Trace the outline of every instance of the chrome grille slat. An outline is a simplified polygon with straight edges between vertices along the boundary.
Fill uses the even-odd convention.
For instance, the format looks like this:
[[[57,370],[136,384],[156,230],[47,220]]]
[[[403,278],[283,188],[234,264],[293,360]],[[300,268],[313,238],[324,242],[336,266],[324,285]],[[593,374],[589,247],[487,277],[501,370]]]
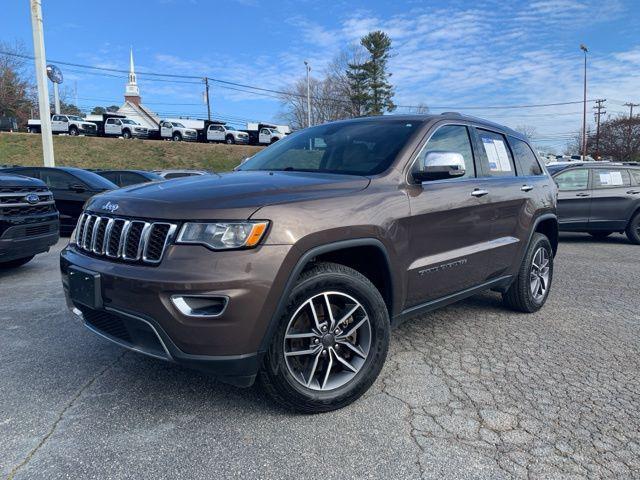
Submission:
[[[78,221],[75,240],[78,248],[97,256],[102,256],[114,260],[120,260],[130,262],[141,262],[149,264],[157,264],[161,262],[165,250],[177,230],[177,225],[171,223],[122,218],[82,213]]]

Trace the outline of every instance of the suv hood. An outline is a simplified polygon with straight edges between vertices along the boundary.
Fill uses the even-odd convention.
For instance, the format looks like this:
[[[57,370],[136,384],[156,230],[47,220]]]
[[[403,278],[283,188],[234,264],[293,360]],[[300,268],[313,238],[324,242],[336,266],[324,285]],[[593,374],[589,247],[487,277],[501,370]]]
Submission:
[[[0,171],[0,192],[3,187],[44,187],[47,185],[40,180],[28,177],[18,174],[8,173]]]
[[[343,195],[366,188],[370,181],[367,177],[299,172],[236,172],[217,175],[206,175],[182,178],[163,182],[154,182],[110,191],[93,197],[87,205],[87,209],[93,212],[154,219],[181,220],[206,220],[247,219],[258,209],[267,205],[313,200]]]

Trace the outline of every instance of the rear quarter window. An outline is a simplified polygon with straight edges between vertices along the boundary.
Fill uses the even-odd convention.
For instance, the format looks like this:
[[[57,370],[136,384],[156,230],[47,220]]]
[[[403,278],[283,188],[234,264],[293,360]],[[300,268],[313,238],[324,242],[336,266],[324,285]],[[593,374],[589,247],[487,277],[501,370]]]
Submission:
[[[637,186],[640,186],[640,169],[632,169],[634,170],[629,170],[629,171],[633,184]]]
[[[535,176],[542,175],[543,171],[533,151],[527,143],[519,139],[513,137],[509,137],[509,142],[514,155],[519,176]]]
[[[513,160],[507,144],[506,138],[501,134],[481,129],[476,129],[480,140],[483,156],[484,175],[491,177],[498,176],[515,176],[515,170]]]
[[[630,178],[627,170],[617,169],[594,169],[593,174],[593,187],[599,189],[621,187],[626,186],[630,186]]]

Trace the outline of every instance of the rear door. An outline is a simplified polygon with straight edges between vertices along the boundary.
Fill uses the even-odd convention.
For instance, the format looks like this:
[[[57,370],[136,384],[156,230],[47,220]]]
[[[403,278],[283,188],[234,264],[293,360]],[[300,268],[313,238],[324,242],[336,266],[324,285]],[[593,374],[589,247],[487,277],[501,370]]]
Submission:
[[[589,220],[589,228],[596,230],[624,230],[640,195],[633,193],[629,171],[624,168],[593,168],[592,173],[592,196]]]
[[[583,231],[587,229],[589,220],[591,205],[591,191],[589,188],[589,170],[586,168],[573,168],[563,171],[555,176],[554,179],[558,187],[558,206],[557,206],[560,229],[570,231]]]
[[[525,142],[512,138],[511,142],[521,160],[520,170],[524,170],[526,164],[528,170],[520,175],[512,151],[505,135],[498,131],[479,127],[474,129],[482,176],[485,180],[486,200],[490,213],[490,242],[487,246],[488,268],[486,274],[488,280],[513,273],[513,266],[520,262],[521,253],[528,241],[533,217],[538,210],[545,183],[549,180],[541,175],[542,171],[533,153]]]
[[[411,216],[408,220],[409,242],[407,250],[411,256],[407,274],[407,308],[479,285],[485,280],[487,265],[486,249],[490,238],[492,208],[487,205],[487,198],[472,194],[485,188],[485,181],[477,177],[473,150],[468,126],[461,124],[445,124],[437,127],[414,161],[413,168],[417,166],[421,157],[432,151],[456,152],[462,155],[465,161],[466,169],[464,176],[451,179],[427,181],[417,184],[411,184],[408,188]]]

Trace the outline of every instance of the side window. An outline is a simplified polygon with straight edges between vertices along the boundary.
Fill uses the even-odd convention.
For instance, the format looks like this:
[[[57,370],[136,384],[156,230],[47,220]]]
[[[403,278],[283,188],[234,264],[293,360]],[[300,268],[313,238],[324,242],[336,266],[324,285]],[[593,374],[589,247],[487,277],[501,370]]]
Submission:
[[[630,170],[629,173],[631,174],[631,178],[632,178],[635,185],[640,186],[640,170]]]
[[[192,174],[185,172],[173,172],[175,173],[170,173],[165,175],[165,179],[172,179],[190,176],[192,176]]]
[[[269,130],[265,129],[263,129],[259,132],[262,134],[268,135],[270,133]]]
[[[588,190],[588,169],[573,169],[568,171],[561,173],[555,177],[555,181],[560,191]]]
[[[52,117],[52,121],[60,121],[61,119],[59,115],[55,115]]]
[[[117,184],[118,182],[118,173],[114,172],[108,172],[106,173],[102,173],[101,176],[112,182]]]
[[[106,124],[110,124],[110,125],[115,123],[114,119],[110,118],[108,120],[107,118]]]
[[[515,176],[515,170],[513,160],[507,146],[505,137],[501,134],[480,129],[476,129],[483,148],[484,157],[483,162],[485,174],[490,177],[497,176]]]
[[[144,182],[144,177],[135,173],[129,172],[124,172],[119,175],[121,180],[119,186],[127,186],[142,183]]]
[[[120,120],[116,119],[114,119],[114,124],[120,126],[122,125],[122,122]]]
[[[509,142],[516,160],[517,168],[519,176],[533,176],[542,175],[543,171],[534,153],[526,142],[509,136]]]
[[[630,178],[628,173],[626,170],[616,169],[593,169],[593,186],[597,189],[621,187],[626,186],[630,186]]]
[[[167,128],[172,128],[172,127],[171,123],[167,122],[164,122],[162,125],[162,127]]]
[[[456,178],[466,178],[475,176],[474,160],[472,150],[469,134],[466,126],[460,125],[446,125],[437,129],[423,148],[414,164],[414,169],[419,168],[422,159],[430,152],[436,151],[443,152],[453,152],[461,154],[464,159],[466,168],[465,174]]]
[[[52,170],[44,170],[40,172],[40,178],[46,183],[49,188],[54,189],[68,189],[70,184],[83,184],[80,181],[68,174],[63,172]]]

